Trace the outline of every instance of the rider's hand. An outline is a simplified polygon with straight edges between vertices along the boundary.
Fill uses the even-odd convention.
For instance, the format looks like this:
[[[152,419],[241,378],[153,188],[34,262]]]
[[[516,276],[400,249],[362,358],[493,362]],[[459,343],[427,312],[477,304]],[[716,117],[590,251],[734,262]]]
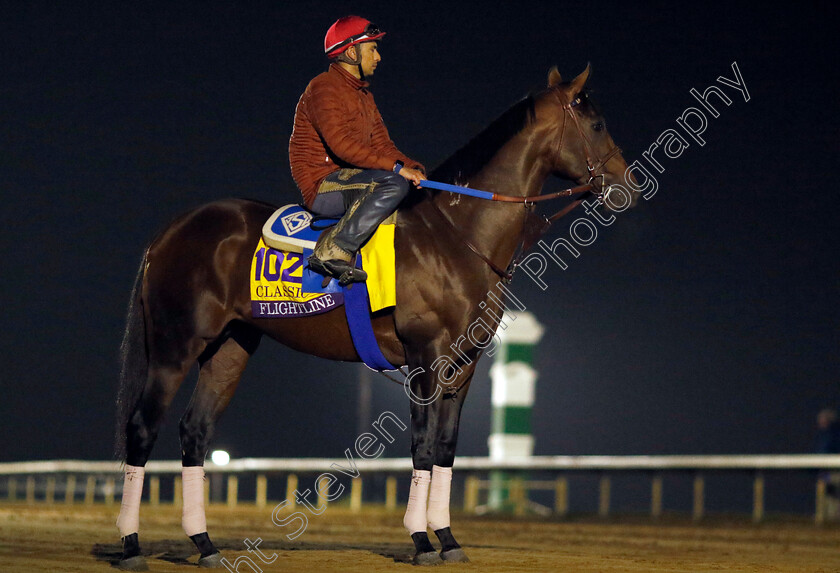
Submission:
[[[399,174],[417,186],[421,186],[421,182],[426,179],[423,173],[419,170],[406,167],[402,167],[399,172]]]

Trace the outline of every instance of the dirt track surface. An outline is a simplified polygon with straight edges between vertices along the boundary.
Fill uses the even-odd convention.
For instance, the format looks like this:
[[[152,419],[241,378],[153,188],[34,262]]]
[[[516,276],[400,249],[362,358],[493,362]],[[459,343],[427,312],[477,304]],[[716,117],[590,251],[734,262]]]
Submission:
[[[436,571],[480,571],[484,573],[531,571],[606,572],[840,572],[840,529],[835,526],[819,528],[806,521],[771,522],[757,526],[744,522],[717,520],[698,526],[679,518],[654,525],[642,518],[600,522],[594,519],[562,521],[518,520],[454,515],[453,529],[473,562],[443,565]],[[281,529],[271,523],[271,509],[243,506],[231,511],[221,506],[208,509],[208,529],[217,546],[232,564],[237,557],[246,555],[244,539],[263,539],[259,547],[267,557],[278,556],[270,565],[253,558],[263,572],[348,572],[417,571],[409,563],[413,545],[401,525],[401,513],[369,510],[357,515],[333,505],[322,516],[311,516],[307,530],[292,543],[283,536],[292,528]],[[115,522],[118,506],[74,507],[0,504],[0,572],[81,572],[114,571],[120,550]],[[197,555],[180,527],[180,511],[172,506],[142,507],[141,512],[141,542],[151,572],[182,572],[196,570]],[[250,573],[255,570],[240,562],[239,573]]]

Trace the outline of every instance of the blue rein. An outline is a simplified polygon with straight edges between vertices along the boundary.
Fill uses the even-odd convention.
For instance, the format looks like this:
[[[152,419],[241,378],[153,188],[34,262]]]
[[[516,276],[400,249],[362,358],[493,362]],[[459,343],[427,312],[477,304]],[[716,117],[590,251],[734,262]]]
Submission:
[[[422,188],[429,188],[461,194],[488,200],[495,200],[496,194],[490,192],[479,190],[469,188],[430,180],[423,180],[420,186]]]
[[[502,195],[486,191],[480,190],[429,180],[423,180],[418,187],[423,188],[431,188],[474,197],[486,200],[508,202],[512,203],[527,204],[549,200],[561,197],[569,197],[580,193],[591,192],[600,197],[593,185],[589,183],[561,191],[544,195],[540,195],[531,197],[521,197]]]

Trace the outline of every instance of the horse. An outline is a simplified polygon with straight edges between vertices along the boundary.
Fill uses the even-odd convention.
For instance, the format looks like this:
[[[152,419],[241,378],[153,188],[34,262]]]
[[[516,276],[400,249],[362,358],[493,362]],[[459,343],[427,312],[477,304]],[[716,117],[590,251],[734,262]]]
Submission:
[[[383,356],[392,364],[409,367],[411,452],[414,470],[404,523],[414,543],[416,565],[469,560],[449,527],[449,493],[461,412],[485,340],[477,340],[469,328],[480,319],[492,337],[501,321],[510,264],[521,249],[533,206],[550,174],[575,182],[610,210],[621,211],[636,202],[635,180],[626,180],[627,165],[607,130],[602,115],[585,89],[591,68],[565,83],[555,66],[548,73],[548,86],[520,100],[430,174],[430,179],[492,191],[508,202],[493,202],[441,192],[415,191],[399,209],[395,231],[397,306],[370,319]],[[119,568],[142,571],[147,567],[139,546],[139,507],[145,468],[166,411],[192,365],[199,363],[199,377],[190,402],[179,423],[183,482],[183,528],[200,553],[199,566],[220,567],[224,561],[208,535],[204,509],[203,466],[216,421],[231,400],[248,361],[264,334],[295,350],[330,360],[359,361],[344,312],[338,309],[306,317],[253,318],[248,287],[251,259],[263,225],[277,207],[255,201],[232,199],[202,205],[171,222],[147,247],[134,283],[121,350],[120,385],[117,400],[117,454],[125,468],[123,497],[117,522],[123,547]],[[427,535],[427,525],[434,531],[442,547],[438,554]],[[454,353],[457,357],[442,367],[439,359]]]

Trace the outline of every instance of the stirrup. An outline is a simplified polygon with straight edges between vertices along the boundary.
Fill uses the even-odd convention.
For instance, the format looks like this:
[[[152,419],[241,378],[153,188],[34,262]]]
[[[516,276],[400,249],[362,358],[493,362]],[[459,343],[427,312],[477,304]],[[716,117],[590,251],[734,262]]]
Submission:
[[[366,281],[368,276],[364,270],[356,267],[349,262],[338,259],[333,259],[322,261],[313,254],[308,260],[308,267],[315,272],[326,276],[322,284],[322,288],[327,286],[331,278],[337,279],[340,286],[344,286],[353,283]]]

